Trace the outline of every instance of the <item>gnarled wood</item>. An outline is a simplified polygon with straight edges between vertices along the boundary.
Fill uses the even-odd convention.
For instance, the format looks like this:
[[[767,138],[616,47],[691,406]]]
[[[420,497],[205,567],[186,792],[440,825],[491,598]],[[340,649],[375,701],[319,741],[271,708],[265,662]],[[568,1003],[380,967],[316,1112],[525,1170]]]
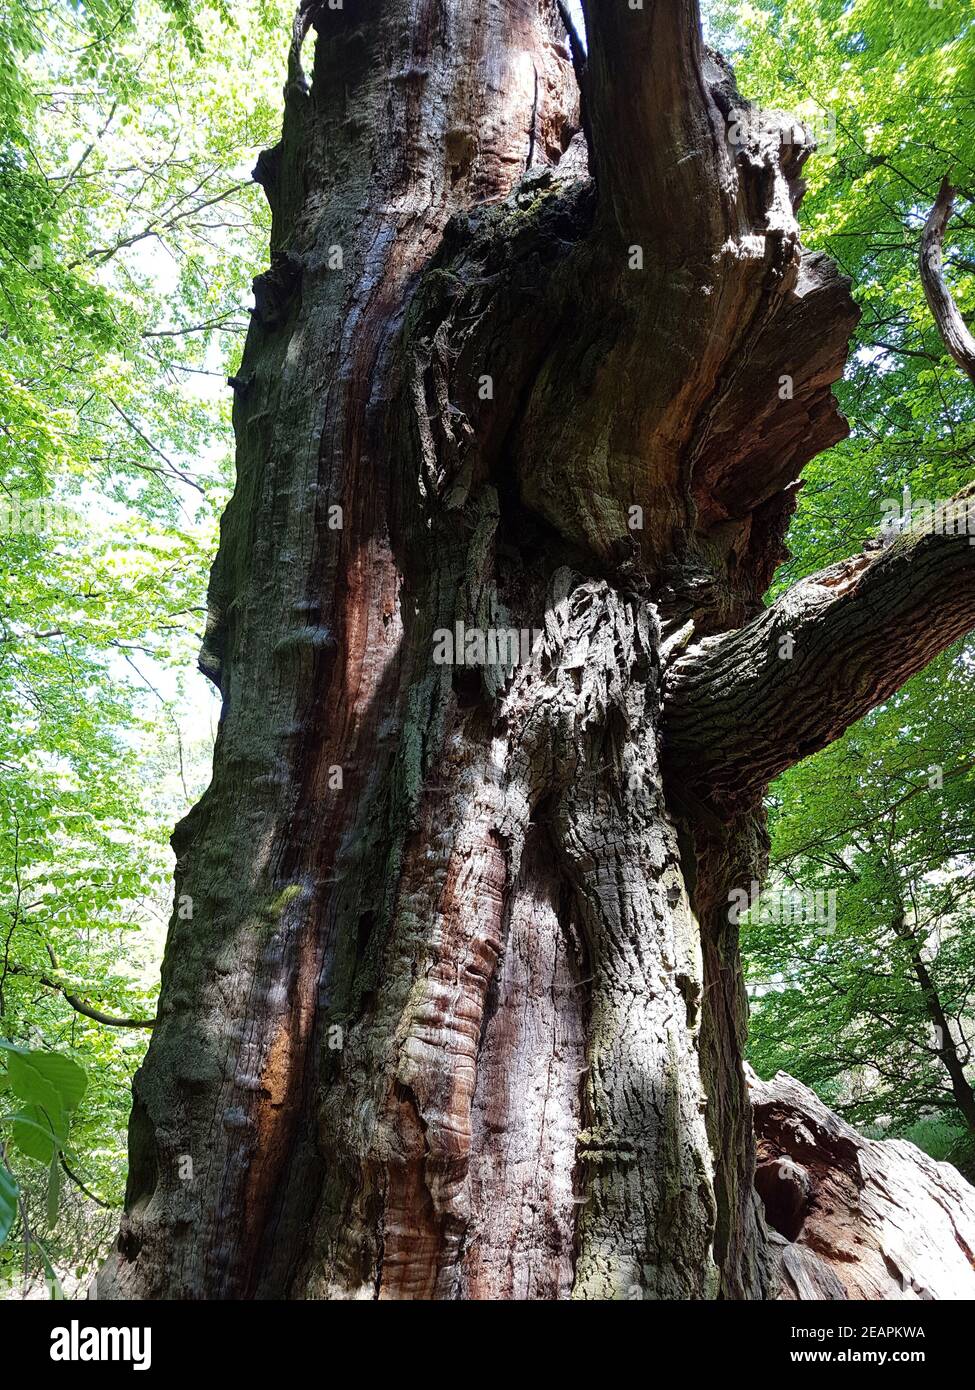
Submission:
[[[866,1140],[828,1110],[810,1089],[781,1072],[767,1083],[748,1073],[758,1147],[757,1185],[771,1227],[779,1234],[780,1298],[807,1300],[842,1298],[892,1300],[971,1299],[975,1296],[975,1191],[950,1164],[937,1162],[906,1140]]]

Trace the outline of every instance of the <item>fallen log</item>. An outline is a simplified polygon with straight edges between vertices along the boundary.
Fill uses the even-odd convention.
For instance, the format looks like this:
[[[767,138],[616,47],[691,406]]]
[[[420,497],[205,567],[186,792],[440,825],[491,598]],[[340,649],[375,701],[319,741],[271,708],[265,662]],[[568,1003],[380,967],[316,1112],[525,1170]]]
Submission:
[[[782,1072],[766,1083],[747,1068],[757,1144],[756,1188],[763,1202],[779,1265],[779,1298],[787,1300],[959,1300],[975,1298],[975,1189],[948,1163],[936,1161],[908,1141],[865,1139],[825,1106],[810,1089]]]

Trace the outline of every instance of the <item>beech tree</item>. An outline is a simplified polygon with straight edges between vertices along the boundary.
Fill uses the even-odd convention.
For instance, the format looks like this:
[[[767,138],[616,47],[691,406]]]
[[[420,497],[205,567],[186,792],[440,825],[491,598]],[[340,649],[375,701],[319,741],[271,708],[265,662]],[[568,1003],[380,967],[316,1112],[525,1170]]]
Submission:
[[[211,788],[175,832],[177,904],[168,939],[157,1025],[134,1089],[126,1218],[98,1293],[141,1298],[763,1298],[774,1292],[774,1257],[753,1186],[754,1142],[741,1062],[747,1009],[729,895],[762,875],[768,844],[761,798],[770,778],[831,741],[975,623],[975,547],[941,529],[921,525],[805,580],[764,608],[804,464],[846,432],[832,394],[857,316],[847,283],[825,256],[802,251],[796,215],[810,142],[789,116],[751,110],[723,59],[703,47],[696,0],[587,0],[585,48],[550,0],[420,7],[393,0],[304,6],[294,25],[282,139],[256,166],[272,210],[271,268],[255,282],[255,310],[235,388],[238,484],[223,521],[202,664],[224,697]],[[301,50],[315,28],[314,67],[305,75]]]
[[[34,1294],[43,1281],[70,1294],[98,1265],[115,1237],[126,1178],[125,1134],[133,1073],[142,1057],[156,1007],[157,948],[169,914],[171,828],[206,785],[213,748],[207,717],[191,719],[188,693],[206,683],[192,671],[205,618],[205,592],[220,512],[233,486],[226,366],[239,358],[251,277],[266,255],[267,201],[246,176],[260,148],[277,137],[284,54],[279,39],[289,5],[218,7],[181,0],[3,1],[0,20],[0,1297]],[[60,1114],[46,1077],[12,1076],[7,1055],[68,1057],[88,1076],[82,1099],[67,1061],[52,1075],[70,1080]],[[25,1124],[18,1117],[24,1103],[36,1107]],[[51,1164],[55,1143],[66,1165]]]

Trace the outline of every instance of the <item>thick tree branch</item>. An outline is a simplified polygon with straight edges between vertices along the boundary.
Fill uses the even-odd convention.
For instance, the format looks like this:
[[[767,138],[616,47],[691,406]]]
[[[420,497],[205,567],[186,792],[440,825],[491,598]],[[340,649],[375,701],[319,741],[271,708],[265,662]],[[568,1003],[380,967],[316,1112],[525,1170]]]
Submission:
[[[643,227],[672,228],[677,217],[682,225],[681,254],[685,259],[690,248],[709,253],[725,238],[725,207],[719,190],[728,184],[733,163],[723,140],[723,122],[710,94],[702,71],[703,53],[698,0],[644,0],[642,9],[632,9],[622,0],[585,0],[584,9],[588,42],[587,89],[593,133],[596,178],[605,207],[611,206],[622,232],[635,235]]]
[[[927,219],[922,235],[920,253],[920,273],[926,299],[948,352],[963,371],[975,383],[975,341],[953,299],[943,275],[943,239],[953,209],[954,191],[946,177],[941,184],[936,201]]]
[[[678,795],[710,805],[722,818],[762,790],[777,774],[836,739],[847,727],[893,693],[953,641],[975,626],[975,548],[965,527],[975,514],[975,486],[970,485],[931,522],[916,523],[882,548],[844,561],[800,582],[745,627],[693,646],[672,665],[667,677],[664,718],[665,755]]]

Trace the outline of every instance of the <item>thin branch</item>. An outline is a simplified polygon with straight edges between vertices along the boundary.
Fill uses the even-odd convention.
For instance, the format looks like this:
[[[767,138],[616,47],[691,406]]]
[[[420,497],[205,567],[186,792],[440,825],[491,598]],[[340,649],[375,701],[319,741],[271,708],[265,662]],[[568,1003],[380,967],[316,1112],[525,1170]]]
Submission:
[[[938,195],[925,224],[921,240],[920,273],[926,299],[948,352],[965,374],[975,384],[975,341],[954,301],[943,275],[943,238],[954,207],[954,191],[946,177],[941,184]]]
[[[69,1005],[78,1013],[104,1026],[120,1028],[153,1028],[158,1020],[154,1018],[122,1018],[108,1014],[97,1008],[54,978],[41,972],[13,963],[8,966],[8,974],[22,976],[33,980],[51,990],[61,994]]]
[[[112,1204],[93,1193],[69,1166],[64,1157],[63,1153],[59,1153],[59,1158],[62,1169],[69,1178],[79,1189],[82,1193],[99,1206],[106,1210],[114,1210]]]
[[[144,444],[159,457],[163,459],[171,476],[195,488],[200,494],[205,496],[205,488],[187,473],[177,467],[160,448],[151,441],[131,418],[116,402],[113,397],[108,397],[110,403],[115,411]]]
[[[188,334],[209,331],[212,327],[222,331],[245,332],[245,327],[240,324],[232,324],[226,327],[226,320],[233,317],[237,310],[231,310],[218,317],[187,328],[160,330],[150,330],[143,332],[142,337],[146,338],[183,336]]]

